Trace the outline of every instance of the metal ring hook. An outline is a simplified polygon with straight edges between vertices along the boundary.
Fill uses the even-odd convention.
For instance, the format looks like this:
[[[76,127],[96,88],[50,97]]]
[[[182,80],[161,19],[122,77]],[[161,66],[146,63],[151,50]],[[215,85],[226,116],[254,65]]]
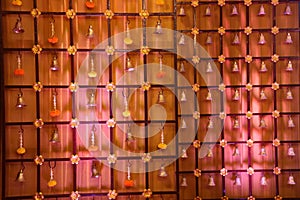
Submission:
[[[52,161],[49,161],[49,166],[52,170],[53,169],[56,167],[56,161],[53,161],[54,163],[53,167],[51,164]]]

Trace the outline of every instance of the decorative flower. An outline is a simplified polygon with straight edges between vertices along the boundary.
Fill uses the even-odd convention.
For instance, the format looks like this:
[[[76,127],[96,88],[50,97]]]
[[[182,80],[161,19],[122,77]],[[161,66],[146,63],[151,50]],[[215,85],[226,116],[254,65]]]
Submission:
[[[142,90],[144,91],[148,91],[150,89],[151,85],[149,82],[143,82],[141,86]]]
[[[227,141],[224,139],[223,138],[220,142],[220,146],[224,148],[227,144]]]
[[[36,192],[34,198],[36,200],[40,200],[44,199],[43,193],[41,192]]]
[[[276,200],[282,200],[282,197],[279,195],[278,195],[273,198]]]
[[[251,119],[253,115],[254,114],[250,111],[247,111],[246,116],[247,119]]]
[[[251,63],[252,61],[252,56],[251,55],[247,55],[245,58],[245,62],[247,63]]]
[[[279,88],[279,84],[277,82],[273,82],[275,83],[272,83],[272,89],[274,90],[278,90]]]
[[[280,140],[276,138],[276,139],[273,140],[273,146],[277,147],[280,146]]]
[[[71,128],[78,128],[79,124],[79,120],[77,118],[73,118],[72,120],[71,118],[70,124]]]
[[[12,3],[12,5],[17,6],[21,6],[23,2],[21,1],[23,0],[13,0]]]
[[[271,28],[271,33],[275,35],[278,33],[279,33],[279,28],[276,26],[275,26]]]
[[[252,139],[248,139],[247,142],[246,142],[248,147],[252,147],[254,142]]]
[[[198,0],[192,0],[191,3],[191,4],[193,7],[197,7],[199,4]]]
[[[195,200],[202,200],[202,198],[198,196],[193,199]]]
[[[193,114],[193,118],[195,119],[199,119],[200,117],[200,112],[198,111],[194,111]]]
[[[254,173],[254,169],[251,167],[250,166],[247,170],[247,174],[249,175],[253,175]]]
[[[70,197],[72,200],[78,200],[80,196],[79,192],[77,191],[72,191]]]
[[[76,13],[73,9],[69,9],[66,11],[66,15],[68,19],[74,19],[74,18],[76,14]]]
[[[200,177],[201,175],[201,170],[200,169],[196,169],[194,170],[194,174],[196,177]]]
[[[224,112],[220,112],[219,115],[220,120],[221,119],[225,119],[226,115],[226,113]]]
[[[116,199],[116,198],[118,194],[115,189],[113,190],[109,190],[108,194],[107,195],[109,199]]]
[[[277,0],[271,0],[271,4],[274,6],[278,5],[279,3],[279,1]]]
[[[226,200],[230,199],[226,196],[223,196],[222,198],[221,196],[221,200]]]
[[[198,140],[194,140],[193,143],[194,148],[200,148],[201,144],[202,143]]]
[[[36,8],[33,8],[31,11],[31,15],[36,18],[40,16],[38,15],[41,15],[41,12]]]
[[[109,55],[114,55],[115,50],[113,46],[107,46],[105,50],[108,56]]]
[[[71,81],[69,88],[70,91],[72,92],[76,92],[78,89],[78,84],[76,83],[72,83]]]
[[[220,171],[220,173],[223,177],[224,176],[228,175],[228,172],[226,168],[222,168]]]
[[[33,85],[33,90],[34,88],[35,92],[41,92],[41,91],[43,87],[44,86],[40,83],[42,82],[38,82]]]
[[[273,172],[275,175],[279,175],[281,172],[281,168],[277,167],[276,166],[273,170]]]
[[[72,155],[70,159],[70,160],[72,164],[76,164],[77,165],[79,163],[80,159],[78,155],[76,154],[74,155]]]
[[[246,87],[247,91],[253,90],[252,89],[252,85],[253,84],[250,83],[246,84]]]
[[[194,92],[198,92],[200,88],[200,85],[197,83],[196,83],[192,85],[192,88]]]
[[[142,161],[145,163],[150,161],[152,157],[150,153],[144,153],[142,157]]]
[[[38,155],[40,156],[36,156],[34,160],[35,164],[38,165],[43,165],[44,161],[44,159],[42,155]]]
[[[106,123],[107,127],[112,128],[116,125],[116,122],[114,118],[110,118],[112,119],[108,119]]]
[[[72,46],[70,45],[67,50],[70,56],[71,55],[75,55],[77,51],[76,47],[73,45]]]
[[[225,89],[225,85],[226,84],[222,83],[218,86],[218,88],[222,93]]]
[[[275,54],[271,56],[271,61],[275,63],[278,62],[279,58],[279,55]]]
[[[221,26],[221,27],[218,28],[218,32],[220,35],[224,35],[225,33],[225,28]]]
[[[248,27],[245,27],[244,32],[246,35],[250,35],[252,32],[252,28],[250,26],[246,26]]]
[[[140,52],[144,55],[148,55],[150,51],[150,48],[147,46],[142,46]]]
[[[194,35],[200,34],[199,33],[199,29],[196,27],[192,28],[191,34],[192,33]]]
[[[252,5],[252,0],[244,0],[244,5],[248,6]]]
[[[106,86],[106,90],[110,92],[113,92],[116,87],[113,82],[109,83],[109,81]]]
[[[225,56],[224,55],[220,55],[219,57],[218,55],[218,60],[220,63],[224,63],[225,61]]]
[[[41,46],[38,44],[36,46],[35,44],[32,48],[32,52],[35,54],[40,54],[40,53],[42,50]]]
[[[246,199],[249,200],[255,200],[255,197],[251,196],[250,196]]]
[[[44,123],[42,119],[41,117],[40,119],[36,119],[34,122],[34,126],[37,128],[43,128],[41,127],[45,124]]]
[[[149,12],[146,10],[140,10],[142,11],[138,14],[144,19],[147,19],[149,16]]]
[[[195,64],[199,64],[200,60],[199,56],[195,55],[192,57],[192,62]]]
[[[147,198],[151,198],[152,197],[152,193],[151,189],[144,189],[143,193],[142,194],[143,197]]]
[[[276,110],[272,112],[272,117],[277,118],[280,116],[280,112],[277,110]]]
[[[224,6],[225,4],[225,0],[218,0],[218,5],[220,6]]]
[[[112,10],[106,10],[104,13],[104,14],[106,17],[106,19],[112,19],[113,15],[114,17],[114,12],[113,14]]]

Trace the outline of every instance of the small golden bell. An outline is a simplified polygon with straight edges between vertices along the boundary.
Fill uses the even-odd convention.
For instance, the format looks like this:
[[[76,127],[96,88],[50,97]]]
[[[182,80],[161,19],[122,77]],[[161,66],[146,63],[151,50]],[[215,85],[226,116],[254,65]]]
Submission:
[[[211,16],[211,11],[210,6],[207,6],[205,10],[205,16]]]
[[[214,71],[213,70],[210,62],[208,62],[207,65],[206,69],[206,73],[210,73]]]
[[[184,63],[182,60],[180,63],[180,70],[178,70],[182,73],[186,72],[185,71],[185,68]]]
[[[267,68],[265,62],[263,61],[262,60],[261,65],[259,71],[262,72],[267,72]]]
[[[288,179],[288,185],[295,185],[296,183],[294,179],[293,175],[290,175]]]
[[[236,61],[235,60],[232,68],[232,72],[239,72],[239,67]]]
[[[59,67],[57,55],[53,55],[52,60],[52,62],[50,68],[51,71],[58,71],[59,69]]]
[[[292,71],[293,71],[293,66],[291,61],[289,59],[287,66],[285,70],[289,72]]]
[[[237,146],[235,146],[234,149],[232,156],[239,156],[240,154],[239,150]]]
[[[99,178],[100,177],[100,173],[97,166],[97,162],[96,161],[92,161],[91,173],[91,177],[94,178]]]
[[[21,90],[18,94],[16,106],[18,108],[24,108],[26,105],[23,98],[23,94]]]
[[[163,93],[163,91],[161,90],[158,95],[158,99],[157,103],[163,104],[164,102],[165,104],[165,99]]]
[[[264,156],[266,156],[267,155],[266,150],[264,145],[263,147],[262,145],[261,150],[259,155]]]
[[[291,116],[289,116],[288,123],[288,127],[291,128],[295,127],[295,125]]]
[[[59,134],[57,126],[55,124],[55,126],[51,132],[49,139],[49,142],[54,143],[60,142],[59,141]]]
[[[238,118],[236,118],[234,119],[233,128],[238,129],[236,128],[240,128],[239,122]]]
[[[181,5],[178,16],[185,16],[186,15],[185,12],[183,5],[182,7]]]
[[[188,158],[187,151],[185,147],[184,149],[183,147],[182,152],[181,158]]]
[[[185,38],[184,34],[181,34],[181,35],[178,42],[179,45],[184,45],[185,43]]]
[[[287,33],[287,36],[285,42],[287,44],[292,44],[293,43],[292,38],[290,33]]]
[[[187,180],[184,176],[182,179],[182,182],[180,186],[185,187],[187,187],[188,186],[187,181]]]
[[[284,15],[291,15],[292,14],[290,5],[288,3],[285,8]]]
[[[180,101],[183,102],[187,101],[186,95],[183,89],[182,91]]]
[[[288,149],[288,156],[292,156],[292,157],[296,155],[294,151],[294,149],[291,145]]]
[[[206,156],[209,158],[213,157],[213,152],[211,147],[209,147],[208,151]]]
[[[92,38],[94,37],[94,33],[92,25],[89,25],[87,35],[87,37],[91,39]]]
[[[208,101],[211,101],[212,99],[212,95],[209,89],[206,97],[207,102]]]
[[[239,186],[241,185],[241,180],[240,176],[237,175],[234,182],[234,185]]]
[[[209,178],[208,186],[213,187],[215,186],[214,178],[211,176]]]
[[[262,45],[266,43],[266,41],[264,36],[261,32],[260,34],[258,44]]]
[[[267,98],[267,97],[263,89],[260,91],[260,100],[266,100]]]
[[[208,126],[209,129],[214,128],[214,124],[212,120],[213,119],[209,119]]]
[[[258,14],[258,16],[264,16],[266,14],[265,11],[263,4],[261,4]]]
[[[212,38],[210,34],[208,34],[206,40],[205,44],[208,44],[206,45],[211,44],[212,44]]]
[[[126,60],[126,64],[127,62],[125,70],[128,72],[131,72],[135,70],[135,69],[132,64],[131,61],[130,57],[127,57]]]
[[[168,175],[166,171],[165,172],[165,168],[166,167],[162,166],[160,168],[159,176],[162,177],[167,177]]]
[[[185,121],[182,117],[181,128],[182,129],[188,128],[187,127],[187,126]]]
[[[237,15],[239,14],[236,6],[234,4],[232,7],[232,10],[231,14],[232,16]]]
[[[262,118],[261,118],[259,126],[261,128],[266,128],[267,127],[266,124],[265,120]]]
[[[15,24],[15,27],[13,28],[13,32],[17,34],[25,32],[24,31],[24,30],[22,26],[21,20],[22,20],[20,16],[19,16]]]
[[[20,170],[17,175],[16,180],[17,181],[21,183],[23,183],[25,181],[24,176],[23,170],[25,169],[20,169]]]
[[[238,34],[235,34],[234,38],[232,42],[233,46],[234,45],[240,44],[240,40]]]
[[[266,186],[267,184],[267,180],[266,176],[263,175],[260,180],[261,187],[262,186]]]
[[[291,90],[289,88],[286,94],[286,99],[288,100],[292,100],[293,99],[293,95]]]
[[[237,89],[234,91],[233,100],[236,101],[240,100],[240,97],[239,90]]]
[[[154,34],[162,34],[161,20],[158,20],[156,25]]]

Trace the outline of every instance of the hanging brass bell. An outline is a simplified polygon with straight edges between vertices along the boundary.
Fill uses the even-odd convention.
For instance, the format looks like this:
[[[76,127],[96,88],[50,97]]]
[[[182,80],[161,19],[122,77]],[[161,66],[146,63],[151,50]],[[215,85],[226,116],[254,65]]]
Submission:
[[[24,174],[23,170],[25,169],[20,169],[15,180],[21,183],[22,183],[26,180],[24,178]]]
[[[210,73],[214,71],[213,70],[210,62],[208,62],[207,65],[206,69],[206,73]]]
[[[181,129],[183,129],[187,128],[187,127],[186,123],[184,119],[182,119],[181,125]]]
[[[87,38],[92,39],[94,37],[94,33],[92,25],[89,25],[87,33]]]
[[[292,71],[293,71],[293,66],[291,61],[289,59],[287,66],[285,70],[289,72]]]
[[[20,91],[18,94],[16,106],[16,108],[22,108],[26,107],[26,105],[23,98],[23,93]]]
[[[24,31],[24,30],[22,26],[21,19],[21,17],[19,16],[15,24],[15,27],[13,28],[13,32],[17,34],[25,32]]]
[[[258,16],[264,16],[266,14],[265,11],[263,4],[261,4],[258,14]]]
[[[185,16],[186,15],[185,12],[184,7],[182,5],[179,10],[179,12],[178,16]]]
[[[239,67],[237,62],[235,60],[232,67],[232,72],[239,72]]]
[[[211,101],[212,99],[212,95],[210,91],[209,89],[206,97],[206,100]]]
[[[210,6],[207,6],[205,10],[205,16],[211,16],[211,11]]]
[[[241,180],[240,176],[237,175],[234,182],[234,185],[239,186],[241,185]]]
[[[166,171],[165,172],[165,167],[163,166],[160,167],[159,176],[162,177],[167,177],[168,175]]]
[[[292,14],[290,5],[288,3],[285,8],[284,15],[291,15]]]
[[[180,185],[180,186],[185,187],[187,187],[188,186],[187,181],[188,180],[184,177],[183,176],[181,184]]]
[[[184,34],[181,34],[178,42],[179,45],[184,45],[185,43],[185,38]]]
[[[267,184],[267,180],[266,176],[263,175],[260,180],[261,187],[262,186],[266,186]]]
[[[214,178],[211,176],[209,178],[208,186],[213,187],[215,186]]]
[[[238,118],[235,118],[233,124],[233,128],[238,129],[236,128],[240,128],[239,122]]]
[[[288,127],[291,128],[295,127],[295,125],[291,116],[289,116],[288,123]]]
[[[214,124],[212,120],[213,119],[209,119],[208,125],[208,129],[214,128]]]
[[[235,146],[234,149],[232,156],[239,156],[240,154],[239,150],[237,146]]]
[[[287,33],[286,39],[285,42],[287,44],[292,44],[293,42],[292,37],[290,33]]]
[[[185,68],[184,63],[182,60],[180,63],[180,67],[179,71],[182,73],[186,72],[185,71]]]
[[[59,134],[57,126],[55,124],[55,126],[52,130],[49,138],[49,142],[54,143],[60,142],[59,141]]]
[[[234,16],[239,14],[236,6],[234,5],[233,4],[232,9],[231,16]]]
[[[293,95],[291,90],[289,88],[286,94],[286,99],[288,100],[292,100],[293,99]]]
[[[262,118],[261,118],[259,126],[261,128],[266,128],[267,126],[265,120]]]
[[[50,66],[50,70],[53,71],[58,71],[59,69],[59,67],[57,55],[54,55],[52,58],[52,62]]]
[[[162,31],[161,20],[158,20],[156,25],[154,34],[162,34]]]
[[[240,40],[238,34],[235,34],[234,38],[232,42],[232,45],[236,45],[240,44]]]
[[[132,64],[131,61],[130,57],[127,57],[126,60],[126,66],[125,70],[128,72],[131,72],[135,70],[135,69]]]
[[[260,91],[260,100],[266,100],[267,98],[267,97],[263,89]]]
[[[96,161],[92,161],[91,173],[91,177],[94,178],[99,178],[100,177],[100,173],[98,168],[97,163]]]
[[[292,157],[296,155],[294,151],[294,149],[291,145],[288,149],[288,156],[291,156]]]
[[[206,156],[209,158],[213,157],[213,152],[211,147],[209,147],[208,151]]]
[[[265,37],[264,37],[263,33],[260,33],[259,38],[258,44],[263,45],[266,43]]]
[[[205,44],[207,45],[212,44],[212,38],[210,34],[208,34],[206,40]]]
[[[91,108],[92,107],[96,107],[97,106],[96,101],[95,91],[93,90],[92,90],[89,95],[89,97],[88,101],[87,106]]]
[[[260,154],[258,155],[265,156],[267,155],[266,151],[265,146],[262,146],[261,151],[260,149]]]
[[[259,71],[262,72],[267,72],[267,68],[265,62],[263,61],[262,60],[261,65]]]
[[[184,89],[181,94],[181,96],[180,101],[183,102],[187,101],[186,95],[184,91]]]
[[[187,152],[186,148],[183,148],[182,151],[181,158],[188,158]]]
[[[288,179],[288,185],[295,185],[296,183],[294,179],[293,175],[290,175]]]
[[[233,97],[233,100],[236,101],[240,100],[240,96],[239,91],[238,89],[235,89]]]
[[[161,90],[158,95],[158,99],[157,103],[163,104],[164,102],[165,104],[165,99],[163,93],[163,91]]]

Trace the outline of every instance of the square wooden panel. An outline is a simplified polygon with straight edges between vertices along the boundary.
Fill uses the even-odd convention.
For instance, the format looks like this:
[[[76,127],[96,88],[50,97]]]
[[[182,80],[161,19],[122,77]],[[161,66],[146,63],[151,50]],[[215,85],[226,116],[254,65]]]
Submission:
[[[200,193],[202,198],[220,198],[222,195],[222,186],[221,188],[222,180],[222,176],[219,174],[210,173],[208,174],[202,174],[199,178],[199,193]],[[215,186],[209,186],[210,177],[212,177],[214,180]]]
[[[250,63],[250,75],[249,73],[250,83],[253,85],[267,85],[265,84],[271,85],[273,82],[273,68],[274,66],[272,62],[268,59],[254,59],[253,62]],[[262,65],[262,63],[263,61],[267,70],[265,71],[261,71]]]
[[[298,60],[290,59],[282,59],[276,64],[276,68],[278,73],[276,75],[277,82],[280,84],[295,84],[299,83],[299,69],[295,66],[299,65],[299,61]],[[287,71],[289,60],[292,66],[293,70],[294,71]],[[296,88],[298,87],[295,87],[296,91],[297,90]]]
[[[248,173],[243,172],[241,173],[228,173],[228,174],[225,178],[226,192],[226,196],[229,196],[233,198],[244,198],[248,196],[249,192],[249,175],[246,174]],[[236,176],[239,176],[241,181],[242,186],[236,185],[235,184]]]
[[[61,1],[59,0],[45,0],[47,1],[41,0],[37,0],[37,8],[42,12],[52,11],[54,10],[58,12],[65,12],[69,7],[68,3],[70,3],[66,0]],[[31,2],[30,9],[32,9],[32,4]],[[76,3],[75,4],[76,6]]]
[[[263,4],[254,4],[249,7],[249,26],[256,29],[271,29],[272,25],[272,21],[273,9],[274,8],[271,4],[267,4],[261,3]],[[260,11],[261,6],[263,6],[265,13],[265,15],[258,15]]]
[[[174,191],[176,187],[175,165],[174,163],[165,167],[166,172],[167,170],[168,176],[166,177],[160,177],[159,175],[160,171],[158,170],[154,171],[149,173],[149,185],[152,191]],[[155,164],[156,168],[160,168],[159,163]]]
[[[196,22],[195,20],[196,27],[202,30],[215,30],[219,28],[220,26],[220,15],[219,10],[220,12],[220,8],[218,5],[214,4],[206,5],[202,5],[200,4],[196,9]],[[208,6],[210,7],[211,15],[212,16],[205,16],[205,12]],[[215,23],[212,23],[213,22]]]

